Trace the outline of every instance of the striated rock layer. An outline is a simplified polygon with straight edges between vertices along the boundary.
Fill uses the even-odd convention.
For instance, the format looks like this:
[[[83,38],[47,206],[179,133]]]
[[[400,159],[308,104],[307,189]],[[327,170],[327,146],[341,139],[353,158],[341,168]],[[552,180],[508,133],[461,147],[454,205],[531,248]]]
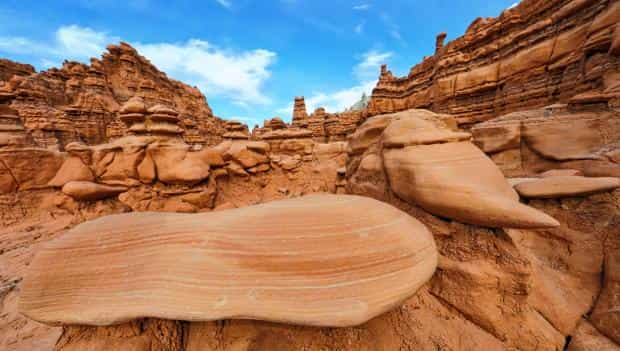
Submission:
[[[414,108],[427,108],[437,112],[454,114],[460,124],[470,124],[489,119],[509,112],[544,106],[557,102],[566,102],[577,94],[594,92],[603,95],[604,100],[614,100],[613,105],[618,106],[618,93],[609,84],[617,86],[620,61],[618,45],[619,40],[620,2],[609,0],[523,0],[516,6],[506,10],[498,18],[478,18],[469,27],[464,35],[443,46],[444,33],[439,34],[435,54],[412,68],[406,77],[396,77],[384,66],[368,107],[370,116]]]
[[[409,215],[384,203],[369,198],[353,196],[316,195],[233,210],[193,215],[143,213],[111,216],[81,225],[44,247],[35,258],[23,283],[20,300],[20,311],[32,319],[47,323],[106,325],[144,317],[155,317],[180,320],[205,321],[228,318],[257,319],[320,326],[348,326],[360,324],[395,307],[409,297],[433,275],[437,262],[437,253],[433,239],[426,227]]]
[[[476,125],[471,130],[476,144],[491,157],[507,176],[516,177],[530,176],[540,172],[565,169],[574,171],[592,177],[611,176],[620,178],[620,111],[608,102],[592,106],[582,101],[574,101],[568,104],[556,104],[542,108],[511,113]]]
[[[133,96],[141,97],[150,106],[159,104],[174,108],[179,126],[184,132],[184,140],[191,144],[215,144],[220,141],[223,133],[223,121],[213,115],[204,95],[196,88],[169,78],[125,42],[118,45],[109,45],[105,54],[100,59],[92,58],[90,65],[66,61],[60,69],[53,68],[36,74],[29,66],[0,62],[0,90],[13,96],[11,107],[17,111],[25,126],[32,134],[38,146],[62,149],[70,142],[79,141],[89,144],[99,144],[127,134],[127,128],[117,116],[117,110]]]

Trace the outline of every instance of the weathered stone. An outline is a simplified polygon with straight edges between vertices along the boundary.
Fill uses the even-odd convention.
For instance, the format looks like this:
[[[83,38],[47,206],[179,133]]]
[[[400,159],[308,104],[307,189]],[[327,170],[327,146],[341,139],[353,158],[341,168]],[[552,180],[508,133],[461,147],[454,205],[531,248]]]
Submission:
[[[233,210],[194,215],[137,213],[106,217],[81,225],[45,247],[37,255],[23,284],[19,309],[31,318],[47,323],[106,325],[148,316],[182,320],[202,321],[236,317],[321,326],[347,326],[360,324],[400,304],[431,277],[437,264],[437,252],[432,236],[424,225],[396,208],[366,197],[317,195]],[[370,212],[373,216],[359,216]]]
[[[62,187],[67,183],[73,181],[94,181],[94,176],[92,172],[89,167],[85,165],[79,157],[72,156],[66,159],[54,177],[47,184],[54,187]]]
[[[520,183],[514,186],[516,190],[522,197],[531,198],[555,198],[575,196],[584,196],[599,192],[609,191],[620,187],[620,178],[603,177],[595,178],[576,176],[555,176],[553,177],[542,178]]]
[[[72,181],[65,184],[62,188],[62,192],[77,200],[86,201],[101,200],[109,197],[113,197],[127,190],[127,187],[121,186],[112,186],[94,183],[95,182],[81,181]]]

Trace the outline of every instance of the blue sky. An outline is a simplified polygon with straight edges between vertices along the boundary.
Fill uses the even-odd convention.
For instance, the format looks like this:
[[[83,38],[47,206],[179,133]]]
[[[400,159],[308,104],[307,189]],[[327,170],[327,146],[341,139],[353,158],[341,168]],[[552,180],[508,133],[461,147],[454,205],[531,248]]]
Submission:
[[[322,105],[330,112],[337,112],[354,103],[364,91],[370,92],[378,76],[380,65],[385,62],[396,75],[405,75],[411,66],[433,52],[436,34],[445,30],[449,40],[462,35],[469,24],[477,17],[495,17],[517,0],[361,0],[357,1],[339,0],[205,0],[199,1],[115,0],[1,0],[0,5],[0,56],[32,64],[39,70],[61,65],[64,59],[88,62],[89,57],[100,55],[108,43],[122,40],[130,43],[169,76],[199,87],[218,117],[239,119],[252,125],[277,115],[289,121],[291,117],[293,96],[304,94],[309,110]]]

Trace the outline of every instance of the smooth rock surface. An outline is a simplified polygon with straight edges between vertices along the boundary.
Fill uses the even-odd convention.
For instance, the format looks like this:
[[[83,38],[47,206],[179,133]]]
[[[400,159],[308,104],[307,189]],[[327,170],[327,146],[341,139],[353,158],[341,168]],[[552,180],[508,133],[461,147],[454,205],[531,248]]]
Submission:
[[[499,170],[485,155],[470,142],[461,142],[432,145],[409,146],[402,149],[389,149],[384,152],[385,165],[393,191],[403,199],[419,205],[432,213],[462,222],[492,227],[533,228],[555,227],[559,224],[551,217],[540,211],[518,202],[517,196]]]
[[[556,170],[551,170],[543,172],[539,174],[539,177],[544,178],[554,177],[561,176],[583,176],[583,172],[579,170],[571,169],[554,169]]]
[[[106,198],[115,196],[127,190],[127,187],[123,186],[115,186],[99,184],[87,181],[72,181],[65,184],[62,188],[62,192],[77,200],[87,201],[104,199]]]
[[[389,205],[370,198],[354,196],[315,195],[249,207],[203,214],[135,213],[110,216],[82,224],[41,249],[32,263],[23,283],[19,308],[26,316],[44,323],[107,325],[144,317],[155,317],[178,320],[204,321],[228,318],[255,319],[318,326],[348,326],[360,324],[395,307],[411,296],[432,276],[437,264],[437,250],[432,236],[425,226],[409,215]]]
[[[444,116],[423,110],[409,110],[390,115],[378,116],[379,120],[392,116],[381,135],[383,147],[383,164],[392,190],[402,199],[410,203],[418,205],[434,214],[466,223],[492,227],[527,228],[557,227],[559,222],[540,211],[520,203],[518,196],[494,162],[471,142],[469,133],[452,131]]]
[[[557,176],[546,178],[538,179],[517,184],[515,188],[520,195],[527,198],[554,198],[576,196],[582,196],[600,192],[612,190],[620,187],[620,178],[608,177],[602,177],[594,178],[578,176]]]

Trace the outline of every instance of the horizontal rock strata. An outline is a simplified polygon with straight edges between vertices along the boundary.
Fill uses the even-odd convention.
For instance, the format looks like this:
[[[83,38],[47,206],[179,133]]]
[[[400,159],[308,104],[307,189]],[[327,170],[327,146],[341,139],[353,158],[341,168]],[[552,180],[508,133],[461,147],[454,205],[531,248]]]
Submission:
[[[620,4],[616,1],[552,0],[525,0],[506,10],[498,18],[478,18],[472,22],[464,35],[443,46],[444,33],[440,33],[436,53],[411,68],[407,76],[395,77],[385,66],[373,93],[367,110],[370,115],[395,112],[413,108],[427,108],[437,112],[453,114],[460,124],[472,124],[515,111],[545,106],[557,102],[567,102],[577,94],[591,92],[603,93],[606,100],[618,101],[618,94],[605,89],[605,83],[618,73],[617,24],[620,19]]]

